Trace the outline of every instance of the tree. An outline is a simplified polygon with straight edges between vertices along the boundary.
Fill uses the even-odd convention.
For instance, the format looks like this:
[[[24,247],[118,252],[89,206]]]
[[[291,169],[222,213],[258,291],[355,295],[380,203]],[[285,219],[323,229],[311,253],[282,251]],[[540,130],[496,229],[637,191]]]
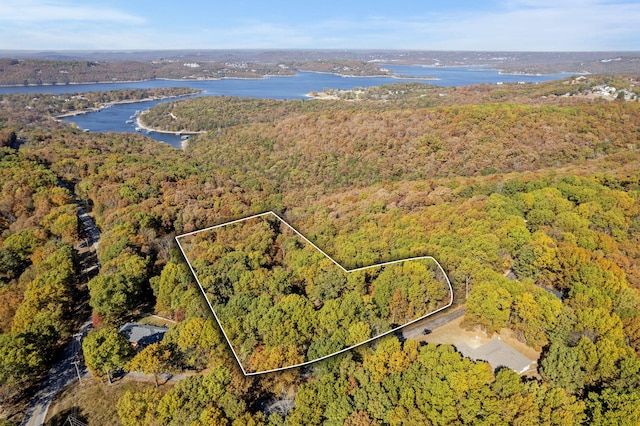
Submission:
[[[345,421],[344,426],[375,426],[379,424],[378,422],[372,419],[366,411],[353,411]]]
[[[592,424],[609,425],[636,425],[640,416],[640,391],[633,389],[625,390],[605,389],[600,394],[593,392],[589,394],[587,401],[587,413]]]
[[[540,347],[544,346],[548,343],[547,332],[554,327],[562,308],[562,302],[554,295],[544,290],[537,288],[531,288],[532,292],[525,292],[516,296],[514,299],[513,309],[515,318],[513,328],[521,332],[528,345],[535,347]]]
[[[23,333],[8,333],[4,334],[0,334],[0,385],[17,386],[25,381],[26,378],[32,375],[36,375],[43,371],[46,364],[43,355],[35,344],[28,339]]]
[[[291,424],[321,425],[324,418],[323,412],[327,401],[324,401],[319,398],[317,386],[317,381],[309,385],[300,387],[295,398],[295,408],[290,411],[287,419],[290,425]]]
[[[78,239],[78,225],[77,208],[74,204],[70,204],[58,208],[45,218],[48,227],[52,233],[61,237],[66,242],[73,245]]]
[[[187,288],[187,287],[193,280],[191,273],[185,263],[177,263],[169,262],[164,267],[159,277],[155,277],[150,280],[156,299],[156,311],[161,312],[172,312],[179,307],[180,298]]]
[[[640,357],[640,315],[629,318],[625,318],[623,322],[626,335],[628,336],[629,344],[636,352]]]
[[[223,338],[217,323],[213,318],[206,320],[202,318],[192,318],[182,322],[171,328],[169,332],[165,337],[164,341],[174,343],[181,353],[183,363],[190,367],[194,367],[199,370],[206,366],[209,358],[213,356],[220,356],[220,351],[213,351],[217,347],[223,347],[227,350],[227,345]]]
[[[129,371],[140,371],[146,375],[150,374],[153,375],[156,389],[158,386],[158,374],[165,372],[171,372],[172,368],[172,351],[162,343],[158,342],[149,345],[133,357],[133,359],[127,364],[126,369]]]
[[[543,378],[555,386],[561,387],[572,393],[579,391],[583,388],[586,374],[581,367],[576,350],[561,343],[553,343],[550,347],[547,356],[542,360],[540,372]]]
[[[251,371],[263,371],[301,363],[305,361],[304,355],[300,353],[300,347],[296,345],[281,345],[273,347],[258,347],[248,360],[247,370]]]
[[[5,283],[9,282],[13,279],[18,277],[22,272],[24,268],[24,263],[18,255],[13,249],[8,247],[4,248],[0,248],[0,288]]]
[[[392,292],[391,298],[389,304],[389,310],[391,315],[390,322],[394,324],[404,324],[411,318],[412,314],[409,309],[409,304],[401,288],[395,288]]]
[[[529,278],[543,285],[551,285],[555,279],[560,267],[557,255],[558,250],[555,241],[550,237],[540,230],[533,233],[531,241],[519,250],[513,266],[515,273],[521,278]]]
[[[104,327],[97,330],[91,331],[83,341],[82,346],[86,365],[92,373],[98,377],[107,377],[109,384],[111,384],[111,373],[120,368],[123,368],[133,355],[133,350],[128,340],[114,328],[108,327]]]
[[[36,236],[37,233],[35,229],[30,228],[20,232],[12,234],[3,241],[3,246],[9,248],[21,258],[19,259],[25,260],[42,244]]]
[[[139,289],[136,284],[127,279],[124,275],[120,273],[112,274],[100,275],[92,279],[88,284],[90,295],[90,300],[89,304],[93,307],[96,313],[102,317],[108,322],[115,322],[122,316],[129,311],[135,302],[135,298],[139,293]]]
[[[539,418],[536,424],[555,425],[582,424],[586,417],[584,413],[585,405],[583,401],[568,393],[563,389],[559,387],[551,387],[547,382],[529,381],[525,383],[527,391],[535,395],[537,410]]]
[[[118,417],[124,426],[150,426],[154,420],[155,414],[155,409],[161,397],[160,393],[155,388],[147,388],[140,392],[135,392],[127,390],[121,398],[117,401],[116,406]]]
[[[483,282],[478,284],[473,287],[467,303],[465,322],[472,324],[479,324],[483,326],[489,334],[496,332],[507,325],[511,312],[512,297],[508,290],[500,286],[499,282]]]
[[[193,421],[195,425],[206,424],[210,421],[223,421],[229,419],[235,419],[242,416],[246,411],[246,404],[234,394],[238,392],[232,381],[233,377],[228,368],[221,366],[213,367],[208,375],[200,375],[192,376],[180,381],[161,398],[157,408],[157,416],[158,424],[175,425],[190,425]],[[198,420],[199,416],[207,410],[206,417]]]
[[[191,426],[227,426],[229,423],[228,419],[225,417],[223,411],[216,407],[206,407],[201,413],[198,419],[192,423],[191,422]]]
[[[349,336],[347,341],[347,345],[352,346],[363,342],[371,338],[371,328],[369,324],[361,321],[356,321],[348,328]]]

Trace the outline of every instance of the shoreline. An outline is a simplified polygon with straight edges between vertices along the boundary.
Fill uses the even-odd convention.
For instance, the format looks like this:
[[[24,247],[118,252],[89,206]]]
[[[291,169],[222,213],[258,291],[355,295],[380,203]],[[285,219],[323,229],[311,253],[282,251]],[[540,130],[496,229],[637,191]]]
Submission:
[[[401,64],[388,64],[386,65],[395,66],[415,67],[441,69],[442,68],[463,68],[471,69],[478,68],[486,70],[495,71],[502,75],[525,76],[542,77],[560,74],[590,75],[593,73],[586,71],[579,71],[575,72],[571,71],[563,71],[544,73],[533,73],[525,71],[516,71],[506,70],[502,68],[495,68],[495,64],[481,64],[459,65],[444,65],[440,64],[436,65],[420,64],[405,65]],[[385,65],[385,63],[381,63],[381,65]]]
[[[129,80],[105,81],[72,82],[64,83],[44,83],[40,84],[30,83],[26,85],[22,84],[0,84],[0,88],[37,87],[46,87],[84,85],[107,84],[139,83],[157,80],[162,81],[191,82],[228,80],[260,80],[268,78],[281,77],[294,77],[299,73],[312,73],[334,75],[346,78],[385,78],[408,79],[431,80],[440,80],[439,78],[428,76],[424,77],[414,76],[399,76],[394,74],[360,75],[344,74],[332,72],[295,69],[296,74],[288,75],[266,74],[254,77],[238,77],[228,76],[211,78],[207,77],[203,78],[176,78],[162,77],[151,79]],[[409,67],[432,68],[482,68],[496,71],[500,74],[507,75],[538,76],[545,76],[557,74],[565,74],[586,75],[593,74],[588,71],[581,71],[577,72],[569,71],[565,71],[546,73],[531,73],[524,71],[511,71],[498,68],[493,68],[491,64],[457,65],[416,64],[404,65],[395,63],[391,64],[381,61],[379,65],[404,66]]]
[[[260,77],[230,77],[206,78],[187,79],[169,78],[157,78],[153,80],[184,82],[194,82],[211,81],[234,80],[262,80],[267,78],[280,77],[295,77],[295,75],[282,75],[270,74],[266,74]],[[152,81],[150,80],[142,80],[139,82]]]
[[[576,72],[576,73],[564,71],[556,73],[547,73],[549,74],[541,73],[535,73],[519,72],[497,69],[499,75],[516,76],[540,77],[562,74],[567,74],[566,78],[572,75],[592,75],[588,72]]]
[[[76,111],[72,111],[54,116],[52,117],[56,120],[60,121],[59,119],[96,112],[98,112],[104,109],[108,108],[113,105],[131,104],[134,103],[149,102],[159,100],[187,97],[193,96],[205,92],[202,90],[198,90],[196,93],[183,95],[159,96],[150,97],[137,100],[126,100],[109,102],[102,104],[99,106],[88,109]]]
[[[394,75],[395,76],[391,76],[391,78],[405,80],[418,80],[435,81],[439,81],[442,79],[441,78],[430,76],[426,76],[422,77],[418,76],[418,77],[414,76],[410,76]]]
[[[298,69],[297,72],[308,73],[322,74],[329,75],[333,75],[345,78],[389,78],[394,76],[387,74],[373,75],[357,75],[343,74],[332,72],[317,71],[307,70],[302,70]]]
[[[208,132],[206,131],[190,131],[186,130],[180,131],[170,131],[153,128],[146,125],[141,121],[142,117],[146,112],[145,111],[141,113],[136,117],[136,126],[143,130],[144,130],[148,133],[154,132],[157,133],[179,135],[186,135],[190,136],[194,135],[205,134]]]
[[[136,83],[155,80],[153,79],[145,79],[143,80],[128,80],[106,81],[79,82],[57,83],[42,83],[40,84],[30,83],[26,85],[22,84],[0,84],[0,88],[26,87],[49,87],[66,86],[83,85],[106,84],[131,83]]]
[[[313,92],[308,93],[303,96],[312,100],[340,100],[339,96],[326,94],[325,92],[317,92],[318,94],[314,96],[314,95],[310,94]]]
[[[261,80],[266,78],[281,77],[295,77],[296,74],[288,75],[266,74],[259,77],[231,77],[227,76],[215,78],[156,78],[152,79],[130,80],[102,81],[77,82],[61,83],[44,83],[40,84],[30,83],[26,85],[22,84],[0,84],[0,88],[11,88],[30,87],[28,88],[41,87],[76,86],[83,85],[107,84],[140,83],[152,81],[164,81],[187,82],[212,81],[218,81],[227,79],[248,80]]]

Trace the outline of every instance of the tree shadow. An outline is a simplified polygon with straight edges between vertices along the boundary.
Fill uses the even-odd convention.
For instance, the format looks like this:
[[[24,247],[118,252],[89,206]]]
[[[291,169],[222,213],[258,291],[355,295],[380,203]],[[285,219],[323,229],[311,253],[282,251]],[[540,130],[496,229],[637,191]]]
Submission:
[[[80,424],[72,421],[71,424],[68,420],[74,419],[86,424],[88,423],[88,419],[79,411],[79,407],[75,406],[66,409],[56,414],[48,420],[45,424],[45,426],[63,426]]]

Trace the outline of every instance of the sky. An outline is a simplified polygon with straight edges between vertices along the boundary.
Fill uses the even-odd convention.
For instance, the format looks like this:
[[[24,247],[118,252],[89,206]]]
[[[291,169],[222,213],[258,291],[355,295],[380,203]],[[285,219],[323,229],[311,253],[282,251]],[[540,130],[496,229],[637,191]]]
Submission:
[[[327,0],[310,1],[254,0],[186,0],[178,1],[148,0],[0,0],[0,50],[120,50],[187,49],[374,49],[429,50],[540,51],[640,51],[640,0],[464,0],[389,0],[343,1]]]

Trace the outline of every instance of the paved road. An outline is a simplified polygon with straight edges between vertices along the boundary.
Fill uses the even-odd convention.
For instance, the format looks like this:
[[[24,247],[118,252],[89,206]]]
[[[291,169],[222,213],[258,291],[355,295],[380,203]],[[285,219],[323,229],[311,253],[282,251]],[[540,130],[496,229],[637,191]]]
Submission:
[[[49,407],[53,399],[60,391],[78,378],[78,372],[82,377],[86,372],[86,368],[83,362],[74,363],[78,358],[82,340],[91,327],[91,318],[89,318],[67,346],[56,364],[52,368],[28,407],[20,426],[40,426],[44,423]],[[97,252],[100,233],[92,219],[86,214],[82,208],[78,206],[78,215],[88,239],[88,245],[92,245]],[[82,272],[86,274],[100,266],[96,255],[95,260],[96,264],[88,265]]]
[[[416,325],[408,327],[402,330],[402,335],[404,339],[416,339],[423,335],[423,330],[427,329],[432,330],[445,325],[461,317],[465,314],[465,307],[461,307],[454,310],[446,310],[440,314],[432,318],[429,318]]]
[[[88,239],[88,245],[92,245],[97,253],[98,247],[98,242],[100,237],[100,233],[92,219],[89,217],[82,207],[78,206],[78,217],[82,223],[83,226]]]
[[[62,389],[75,381],[78,377],[78,373],[73,362],[77,360],[78,353],[81,346],[81,341],[91,327],[91,320],[89,319],[83,325],[80,330],[66,347],[59,360],[50,370],[40,389],[32,400],[27,410],[21,425],[27,426],[40,426],[44,423],[49,407],[53,399]],[[82,362],[77,363],[80,375],[84,375],[86,368]]]

